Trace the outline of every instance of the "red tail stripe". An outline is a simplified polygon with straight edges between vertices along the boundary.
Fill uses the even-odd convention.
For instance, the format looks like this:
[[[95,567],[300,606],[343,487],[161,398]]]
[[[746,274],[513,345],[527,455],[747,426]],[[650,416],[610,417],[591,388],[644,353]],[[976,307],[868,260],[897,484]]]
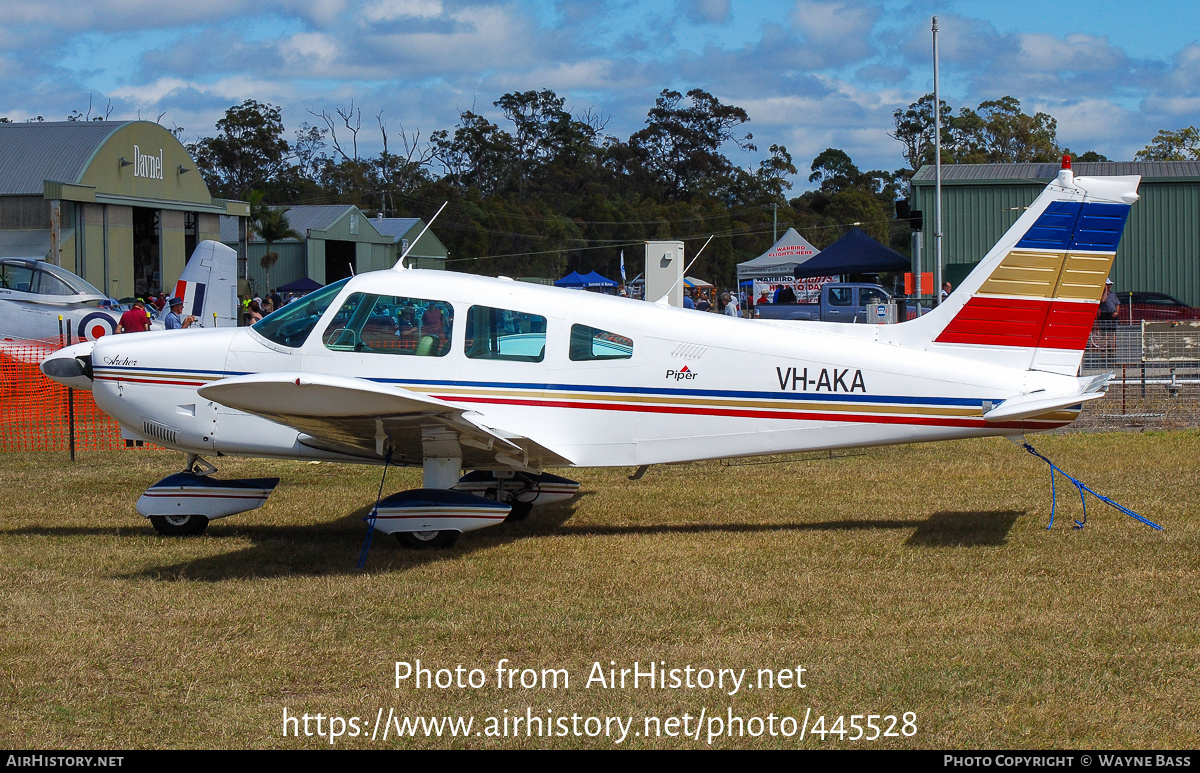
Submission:
[[[970,299],[936,339],[942,343],[1084,350],[1099,306],[1094,303],[1077,303],[1035,299],[1010,299],[975,296]]]

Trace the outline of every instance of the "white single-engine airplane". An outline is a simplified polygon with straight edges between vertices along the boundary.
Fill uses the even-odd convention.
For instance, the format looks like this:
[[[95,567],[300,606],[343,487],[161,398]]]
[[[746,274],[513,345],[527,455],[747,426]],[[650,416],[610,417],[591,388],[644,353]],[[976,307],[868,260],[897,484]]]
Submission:
[[[44,261],[19,258],[0,258],[0,341],[58,341],[63,332],[63,323],[71,323],[72,339],[87,342],[115,333],[124,309],[93,286],[72,272]],[[236,251],[215,241],[203,241],[197,247],[181,275],[174,294],[185,301],[185,315],[195,315],[202,325],[222,327],[237,326],[236,269]],[[151,329],[163,329],[163,323],[157,320]]]
[[[1063,427],[1079,414],[1083,402],[1103,396],[1108,377],[1075,377],[1139,177],[1077,178],[1065,167],[947,301],[922,318],[896,325],[773,324],[464,274],[397,269],[361,274],[318,291],[247,328],[111,336],[65,349],[43,362],[43,373],[65,385],[92,390],[98,406],[118,420],[128,435],[189,453],[187,471],[168,477],[146,491],[137,508],[164,534],[196,534],[212,519],[261,506],[278,479],[218,481],[205,457],[233,455],[423,466],[424,488],[387,497],[375,508],[376,527],[412,546],[447,546],[463,532],[528,515],[530,506],[571,496],[579,484],[544,472],[549,467],[628,466],[1021,433]]]

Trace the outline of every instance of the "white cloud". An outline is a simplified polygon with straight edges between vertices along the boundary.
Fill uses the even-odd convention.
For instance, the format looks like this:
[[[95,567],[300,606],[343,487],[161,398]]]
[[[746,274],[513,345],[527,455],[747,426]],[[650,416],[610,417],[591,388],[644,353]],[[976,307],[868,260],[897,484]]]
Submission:
[[[21,0],[2,3],[4,25],[9,28],[21,25],[49,26],[78,31],[126,31],[163,28],[213,22],[247,13],[246,4],[240,0],[191,0],[185,3],[173,3],[160,0],[109,0],[105,2],[85,2],[71,3],[66,13],[62,3],[49,0]]]
[[[416,30],[368,37],[374,50],[360,52],[360,57],[370,56],[376,66],[403,66],[406,73],[447,77],[460,73],[479,73],[492,69],[520,69],[539,59],[538,37],[520,15],[496,6],[482,6],[451,13],[452,27],[447,31]],[[380,57],[391,61],[378,61]]]
[[[441,0],[376,0],[365,7],[362,12],[363,20],[368,23],[378,23],[392,21],[399,19],[428,19],[435,18],[441,15],[443,11]]]
[[[729,20],[731,13],[731,5],[729,0],[677,0],[677,6],[685,17],[697,23],[722,24]]]
[[[307,77],[337,76],[346,74],[338,72],[339,50],[336,40],[323,33],[313,32],[306,32],[292,35],[285,44],[278,48],[285,62]]]
[[[1188,125],[1194,125],[1198,123],[1197,116],[1200,112],[1200,96],[1166,96],[1156,95],[1147,98],[1142,105],[1145,110],[1162,115],[1163,120],[1179,120]]]
[[[879,14],[879,8],[872,5],[853,2],[801,0],[793,11],[792,20],[795,27],[804,33],[807,43],[805,50],[806,56],[817,55],[813,66],[826,66],[860,60],[875,53],[869,38]]]
[[[1082,72],[1114,69],[1127,63],[1127,57],[1108,42],[1107,38],[1072,32],[1063,38],[1046,34],[1024,34],[1017,37],[1018,47],[1009,58],[1010,65],[1025,70],[1051,72],[1075,71]]]
[[[551,64],[518,72],[505,73],[494,79],[496,83],[506,89],[549,89],[557,91],[606,89],[622,88],[622,83],[612,78],[612,65],[611,61],[598,59],[571,63]]]

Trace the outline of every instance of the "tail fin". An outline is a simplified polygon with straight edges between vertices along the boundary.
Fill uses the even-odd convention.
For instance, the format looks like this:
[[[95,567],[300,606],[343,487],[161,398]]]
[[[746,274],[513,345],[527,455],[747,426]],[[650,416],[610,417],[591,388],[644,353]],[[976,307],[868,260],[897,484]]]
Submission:
[[[180,277],[175,289],[175,296],[184,300],[185,315],[194,315],[204,326],[231,327],[237,326],[237,256],[234,250],[218,242],[205,240],[197,246]]]
[[[1141,177],[1074,178],[1070,169],[1065,167],[944,303],[928,315],[898,327],[894,342],[996,364],[1076,375],[1130,208],[1138,198],[1136,190]]]

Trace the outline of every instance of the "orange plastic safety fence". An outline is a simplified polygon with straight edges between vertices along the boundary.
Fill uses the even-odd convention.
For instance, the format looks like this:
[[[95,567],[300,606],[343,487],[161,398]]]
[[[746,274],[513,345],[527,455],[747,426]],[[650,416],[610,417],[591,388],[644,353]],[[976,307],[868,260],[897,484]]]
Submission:
[[[106,450],[126,447],[117,423],[98,409],[89,391],[70,390],[44,377],[37,366],[41,360],[61,347],[58,341],[18,341],[2,340],[0,344],[0,451],[28,451],[67,450],[69,446],[69,414],[73,413],[76,450]],[[73,412],[69,407],[69,398],[73,405]]]

